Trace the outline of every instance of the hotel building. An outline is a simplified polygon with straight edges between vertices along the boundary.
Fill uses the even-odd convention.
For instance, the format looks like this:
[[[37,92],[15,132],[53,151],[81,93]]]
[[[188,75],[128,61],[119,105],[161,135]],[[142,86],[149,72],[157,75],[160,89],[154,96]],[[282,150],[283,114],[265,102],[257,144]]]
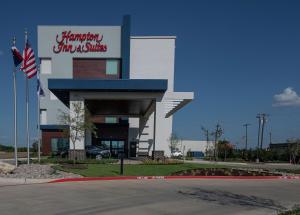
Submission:
[[[96,136],[87,131],[75,144],[77,157],[84,159],[85,155],[85,146],[90,145],[105,145],[111,152],[113,156],[117,156],[122,151],[126,157],[151,156],[154,151],[163,152],[165,156],[170,156],[169,141],[172,131],[173,115],[179,110],[193,100],[194,96],[193,92],[174,92],[174,69],[176,36],[131,36],[131,29],[130,16],[124,16],[121,26],[38,26],[38,55],[41,63],[40,76],[46,96],[40,99],[40,116],[42,135],[42,153],[47,154],[65,147],[73,148],[68,139],[64,137],[62,130],[65,125],[61,125],[57,117],[62,111],[74,116],[74,104],[79,103],[90,111],[92,120],[97,128]]]

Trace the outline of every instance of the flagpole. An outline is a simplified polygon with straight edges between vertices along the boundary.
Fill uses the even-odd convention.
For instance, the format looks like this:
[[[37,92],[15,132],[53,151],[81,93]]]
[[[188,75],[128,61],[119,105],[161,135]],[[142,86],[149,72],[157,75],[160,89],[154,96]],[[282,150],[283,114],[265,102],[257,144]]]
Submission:
[[[14,153],[15,165],[17,168],[18,164],[18,159],[17,138],[17,94],[16,77],[16,66],[14,62],[13,71],[13,79],[14,97]],[[17,38],[13,37],[13,46],[17,45],[16,44],[16,39]]]
[[[30,142],[29,125],[29,100],[28,79],[26,74],[25,72],[26,86],[26,127],[27,143],[27,164],[30,164]],[[26,28],[25,31],[25,48],[26,46],[27,41],[28,37],[28,34]]]
[[[37,115],[38,123],[38,161],[40,164],[41,155],[40,157],[41,153],[41,138],[40,123],[40,94],[38,89],[37,94],[37,101],[38,105],[36,106],[38,107],[37,110],[38,117]],[[38,74],[37,74],[39,78],[40,69],[40,65],[39,64],[38,71],[37,70]]]
[[[30,164],[30,143],[29,126],[29,104],[28,87],[28,79],[25,75],[26,81],[26,126],[27,142],[27,164]]]

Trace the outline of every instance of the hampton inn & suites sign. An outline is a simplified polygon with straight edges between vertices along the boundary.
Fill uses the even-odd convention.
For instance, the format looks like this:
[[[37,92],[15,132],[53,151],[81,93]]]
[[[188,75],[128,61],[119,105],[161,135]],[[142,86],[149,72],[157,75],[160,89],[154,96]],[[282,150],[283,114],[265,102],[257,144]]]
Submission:
[[[92,32],[81,33],[73,32],[69,30],[70,31],[63,31],[59,34],[56,35],[56,43],[53,47],[53,52],[57,54],[60,53],[79,53],[98,52],[106,52],[108,48],[107,45],[102,42],[103,38],[103,35],[98,33],[90,33]]]

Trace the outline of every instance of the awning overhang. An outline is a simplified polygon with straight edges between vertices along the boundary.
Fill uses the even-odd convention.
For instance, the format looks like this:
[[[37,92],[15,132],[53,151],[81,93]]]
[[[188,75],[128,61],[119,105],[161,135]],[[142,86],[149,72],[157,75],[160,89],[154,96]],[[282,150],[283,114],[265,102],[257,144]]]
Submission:
[[[166,93],[164,100],[165,112],[165,117],[167,118],[169,117],[182,108],[194,99],[194,93],[192,92],[172,92],[170,93]]]
[[[123,93],[121,92],[150,93],[162,93],[166,92],[168,85],[168,81],[164,79],[129,79],[107,80],[87,80],[65,79],[48,79],[48,89],[60,100],[67,106],[69,106],[70,96],[70,92],[118,92]]]

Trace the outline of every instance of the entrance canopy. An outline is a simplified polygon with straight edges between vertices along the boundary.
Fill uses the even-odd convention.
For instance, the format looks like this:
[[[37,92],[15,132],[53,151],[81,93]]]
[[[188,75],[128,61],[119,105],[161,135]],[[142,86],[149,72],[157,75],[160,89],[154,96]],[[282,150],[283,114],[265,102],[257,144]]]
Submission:
[[[137,92],[144,93],[155,92],[164,93],[167,89],[168,80],[162,79],[129,79],[107,80],[87,80],[65,79],[48,79],[48,89],[58,97],[65,105],[69,106],[70,95],[70,91],[74,92],[78,91],[83,92]]]
[[[96,115],[108,115],[113,116],[111,115],[120,116],[144,116],[151,105],[153,101],[154,100],[143,98],[145,99],[141,99],[133,100],[134,99],[128,100],[87,100],[86,99],[85,104],[91,113],[91,114]]]
[[[161,79],[129,79],[107,80],[87,80],[65,79],[48,79],[48,87],[51,92],[67,106],[68,106],[72,96],[70,96],[75,94],[85,100],[85,104],[93,115],[108,115],[131,116],[136,116],[136,117],[145,115],[151,108],[155,100],[161,100],[167,88],[167,80]]]
[[[194,96],[192,92],[167,92],[167,87],[168,81],[163,79],[127,79],[109,80],[101,79],[103,80],[55,79],[48,79],[48,89],[60,100],[68,107],[73,95],[78,96],[84,100],[87,107],[93,115],[101,115],[130,116],[135,117],[144,116],[154,111],[155,102],[162,102],[164,106],[164,116],[167,118],[173,114],[191,101],[192,101]]]

